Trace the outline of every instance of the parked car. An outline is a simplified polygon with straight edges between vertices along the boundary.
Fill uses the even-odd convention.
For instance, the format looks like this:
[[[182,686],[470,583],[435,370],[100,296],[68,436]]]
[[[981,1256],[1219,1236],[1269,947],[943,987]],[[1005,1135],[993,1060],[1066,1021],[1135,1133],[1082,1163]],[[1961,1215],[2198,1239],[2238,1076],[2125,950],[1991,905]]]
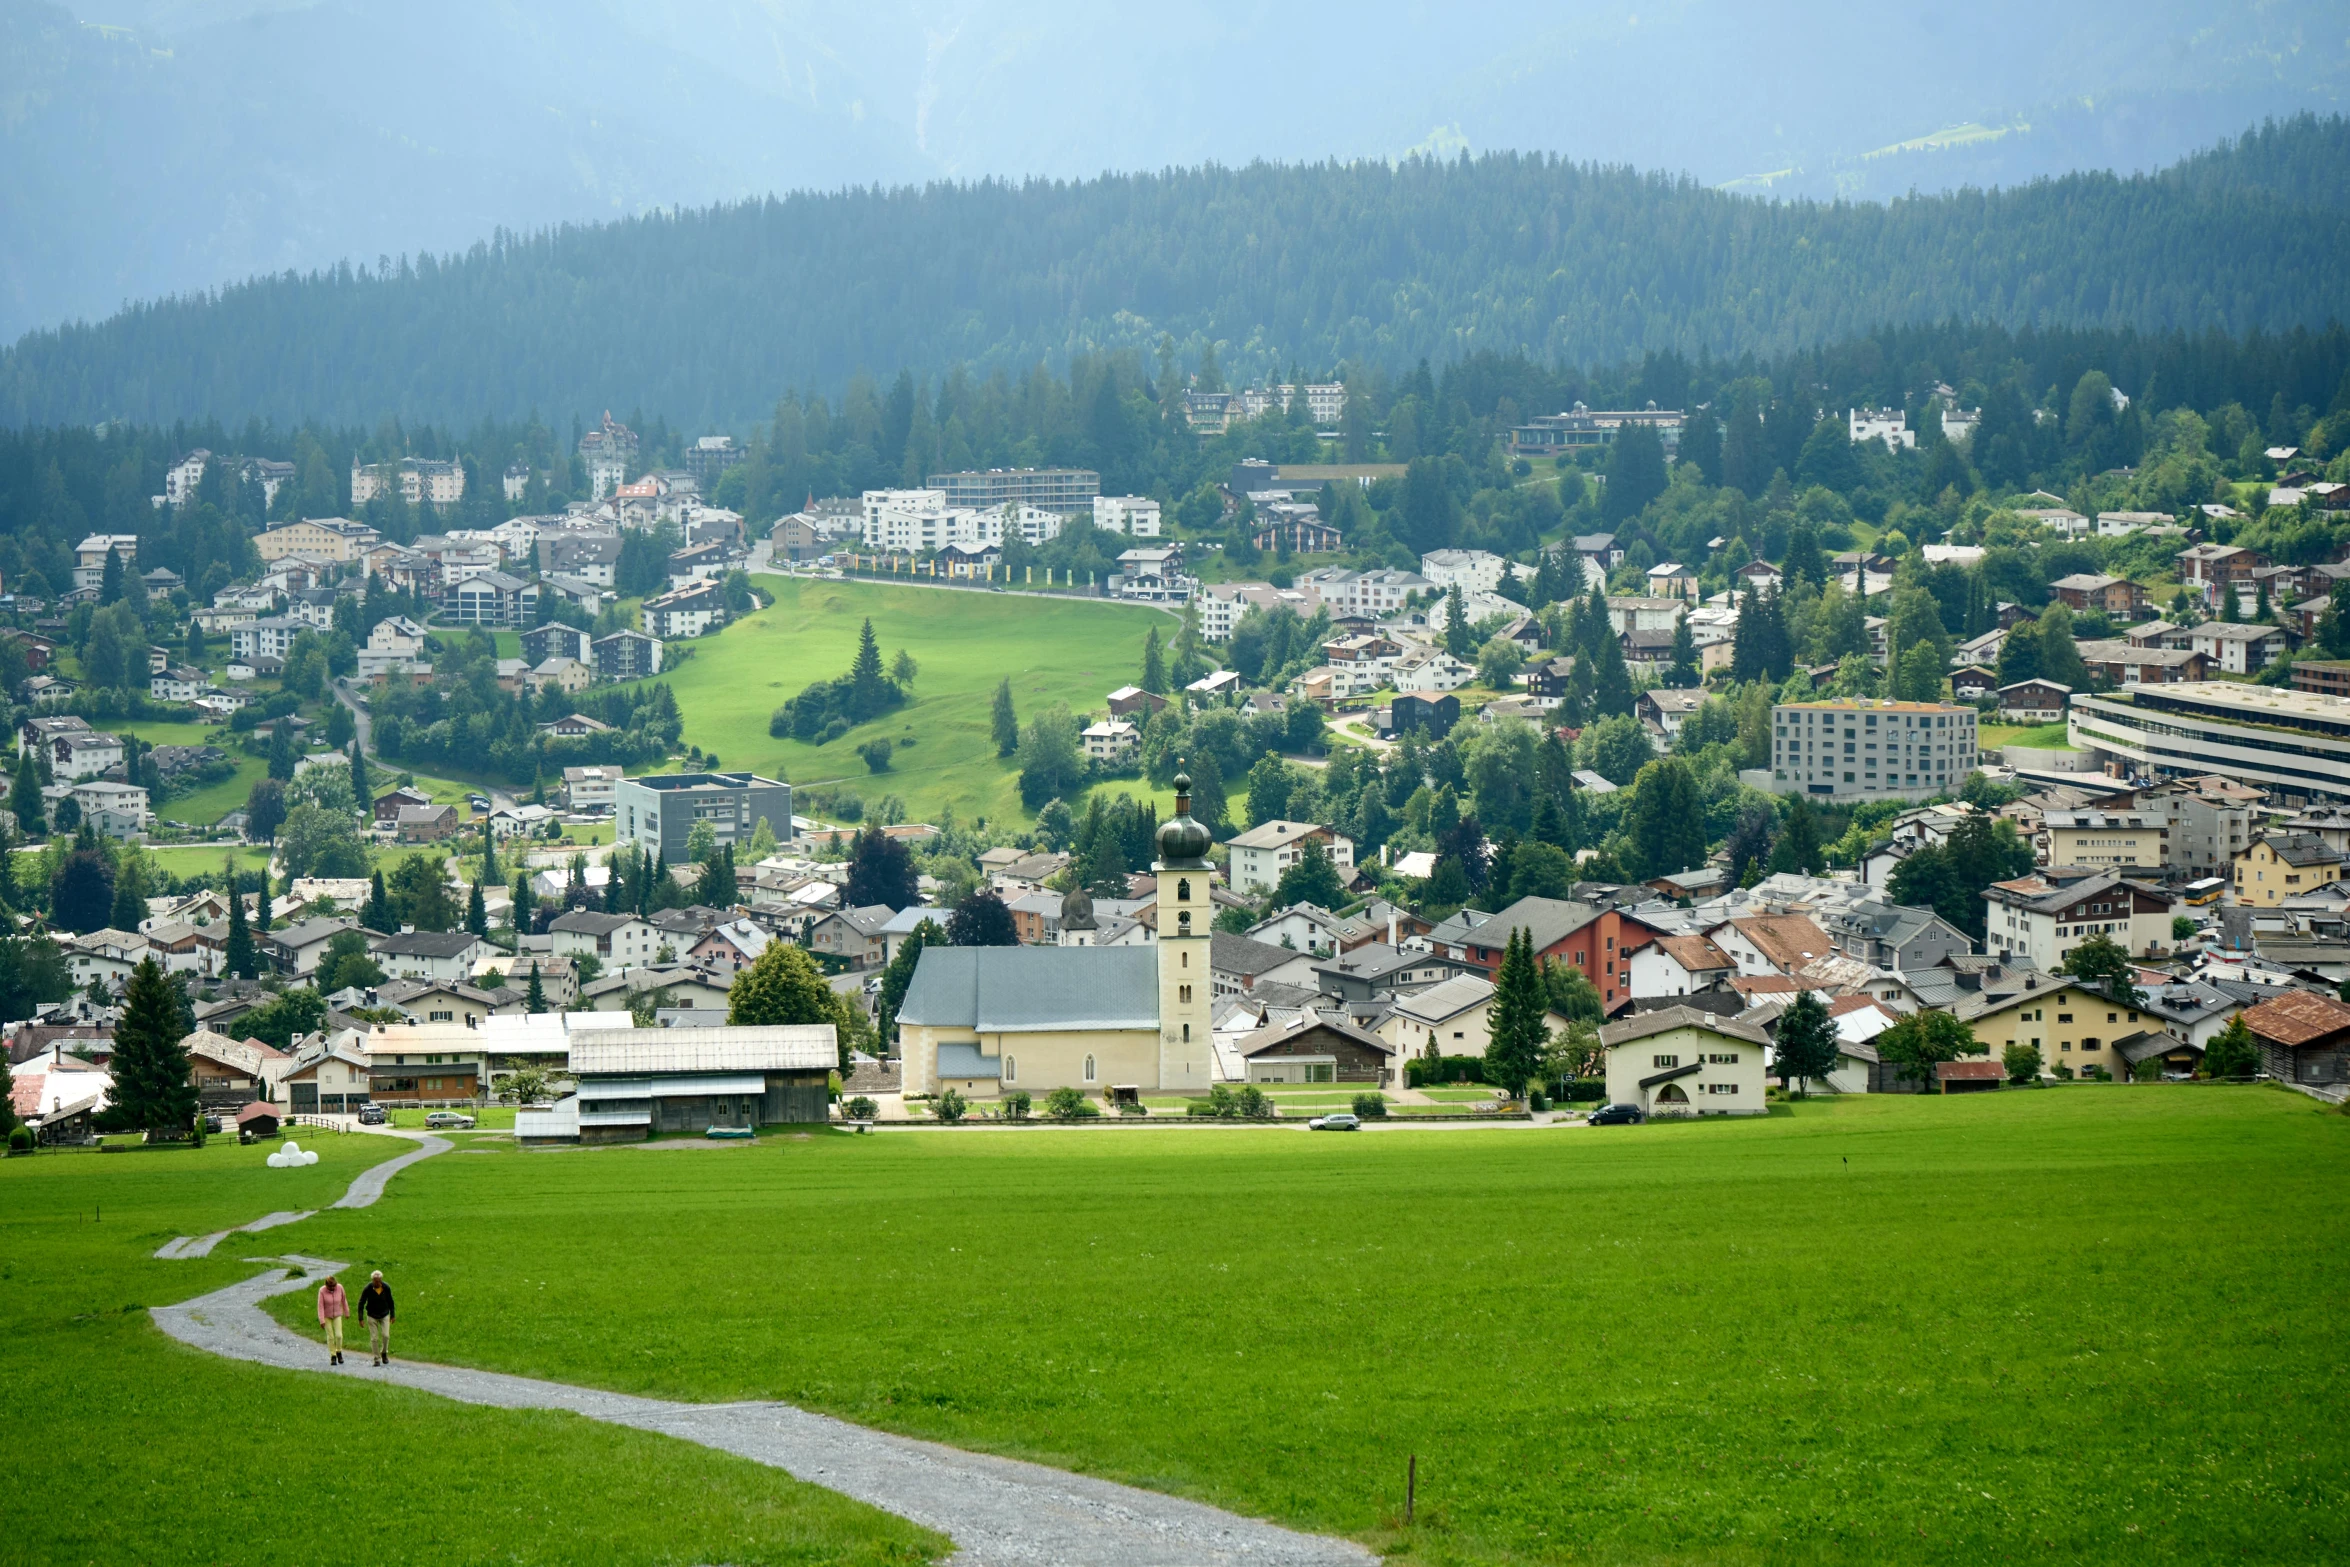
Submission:
[[[1311,1119],[1308,1123],[1309,1130],[1356,1131],[1361,1129],[1361,1120],[1353,1113],[1337,1113]]]
[[[388,1114],[383,1106],[371,1103],[361,1107],[357,1113],[357,1120],[360,1125],[377,1126],[388,1124]]]
[[[1591,1125],[1635,1125],[1643,1123],[1647,1118],[1645,1111],[1637,1105],[1625,1103],[1607,1105],[1591,1113],[1588,1119]]]
[[[223,1117],[216,1115],[206,1115],[202,1118],[204,1130],[207,1135],[220,1135],[224,1129]]]
[[[476,1121],[472,1115],[448,1110],[428,1112],[425,1123],[428,1130],[442,1130],[446,1129],[469,1130],[475,1127]]]

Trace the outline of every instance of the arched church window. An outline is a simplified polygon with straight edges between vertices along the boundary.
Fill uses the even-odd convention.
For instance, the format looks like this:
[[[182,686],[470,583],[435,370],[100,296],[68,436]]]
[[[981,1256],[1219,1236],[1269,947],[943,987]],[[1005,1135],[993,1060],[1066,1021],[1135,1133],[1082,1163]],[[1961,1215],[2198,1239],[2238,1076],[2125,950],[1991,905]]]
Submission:
[[[1188,902],[1191,898],[1191,890],[1188,878],[1179,878],[1177,890],[1177,900],[1183,902]]]
[[[1096,1080],[1096,1058],[1089,1054],[1084,1060],[1084,1081],[1090,1083]]]

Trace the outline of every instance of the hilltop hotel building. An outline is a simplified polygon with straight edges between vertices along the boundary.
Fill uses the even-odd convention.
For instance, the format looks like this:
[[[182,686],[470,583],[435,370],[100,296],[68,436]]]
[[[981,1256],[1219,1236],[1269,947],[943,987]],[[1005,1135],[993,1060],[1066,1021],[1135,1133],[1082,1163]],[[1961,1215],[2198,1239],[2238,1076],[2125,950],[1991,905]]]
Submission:
[[[1176,815],[1157,829],[1158,940],[1138,947],[931,947],[923,950],[899,1012],[903,1091],[909,1095],[935,1094],[950,1086],[971,1098],[1023,1090],[1037,1096],[1067,1085],[1086,1091],[1203,1092],[1214,1082],[1209,957],[1213,909],[1209,892],[1211,834],[1190,815],[1189,777],[1176,777]]]
[[[1956,791],[1978,760],[1976,710],[1947,704],[1886,701],[1863,698],[1780,704],[1773,709],[1773,786],[1776,791],[1834,803],[1890,798],[1923,799]]]

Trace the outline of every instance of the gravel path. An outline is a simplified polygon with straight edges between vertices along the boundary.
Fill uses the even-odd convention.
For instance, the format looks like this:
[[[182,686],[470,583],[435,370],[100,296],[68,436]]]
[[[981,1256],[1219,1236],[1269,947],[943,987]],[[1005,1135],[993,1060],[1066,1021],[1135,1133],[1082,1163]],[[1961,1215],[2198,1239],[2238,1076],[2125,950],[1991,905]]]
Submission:
[[[428,1135],[391,1132],[381,1134],[418,1142],[418,1149],[362,1171],[333,1207],[357,1209],[374,1205],[392,1176],[413,1163],[450,1150],[454,1146],[448,1140]],[[235,1234],[261,1232],[312,1217],[316,1210],[279,1211],[242,1226],[199,1237],[176,1237],[152,1254],[159,1260],[181,1260],[208,1257],[218,1244]]]
[[[256,1277],[176,1306],[151,1308],[152,1319],[170,1337],[213,1354],[290,1369],[410,1387],[463,1402],[511,1408],[554,1409],[659,1433],[752,1459],[947,1534],[956,1541],[954,1567],[1373,1567],[1377,1558],[1356,1544],[1297,1533],[1206,1506],[1027,1463],[980,1455],[869,1429],[779,1403],[694,1404],[642,1398],[491,1372],[402,1361],[380,1369],[355,1360],[330,1368],[321,1346],[284,1328],[260,1308],[263,1300],[305,1288],[346,1264],[290,1254]],[[422,1148],[363,1173],[337,1207],[366,1207],[397,1169],[450,1148],[444,1139],[424,1138]]]

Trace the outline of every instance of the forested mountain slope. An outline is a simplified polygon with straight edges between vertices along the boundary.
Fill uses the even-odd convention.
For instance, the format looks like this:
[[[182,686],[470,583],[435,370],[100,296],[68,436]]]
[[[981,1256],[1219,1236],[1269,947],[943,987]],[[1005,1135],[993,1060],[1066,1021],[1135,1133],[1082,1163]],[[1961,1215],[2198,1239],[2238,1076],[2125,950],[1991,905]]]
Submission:
[[[1897,323],[1937,320],[2241,333],[2321,324],[2341,311],[2350,219],[2337,194],[2350,179],[2350,121],[2304,117],[2154,176],[2075,175],[2016,188],[1866,204],[1775,203],[1636,172],[1512,154],[1442,161],[1198,169],[1079,182],[981,183],[806,195],[501,238],[462,255],[259,280],[217,293],[136,306],[101,324],[30,335],[0,359],[0,418],[12,423],[174,418],[458,421],[534,410],[559,419],[609,406],[655,409],[684,424],[724,425],[762,416],[785,387],[834,389],[859,369],[1018,366],[1106,348],[1174,346],[1186,366],[1211,342],[1227,369],[1245,374],[1354,360],[1390,367],[1486,350],[1587,365],[1663,350],[1721,356],[1779,353]]]
[[[1240,0],[1138,7],[1079,0],[471,0],[0,0],[0,234],[0,343],[36,327],[103,318],[127,301],[389,253],[462,250],[493,232],[845,185],[995,177],[1089,178],[1108,170],[1402,158],[1415,149],[1546,152],[1789,196],[1883,199],[2097,169],[2148,173],[2260,118],[2350,104],[2350,43],[2337,0],[1976,0],[1961,12],[1916,6],[1869,13],[1724,0],[1569,0],[1535,8],[1505,0],[1354,0],[1342,13]]]

